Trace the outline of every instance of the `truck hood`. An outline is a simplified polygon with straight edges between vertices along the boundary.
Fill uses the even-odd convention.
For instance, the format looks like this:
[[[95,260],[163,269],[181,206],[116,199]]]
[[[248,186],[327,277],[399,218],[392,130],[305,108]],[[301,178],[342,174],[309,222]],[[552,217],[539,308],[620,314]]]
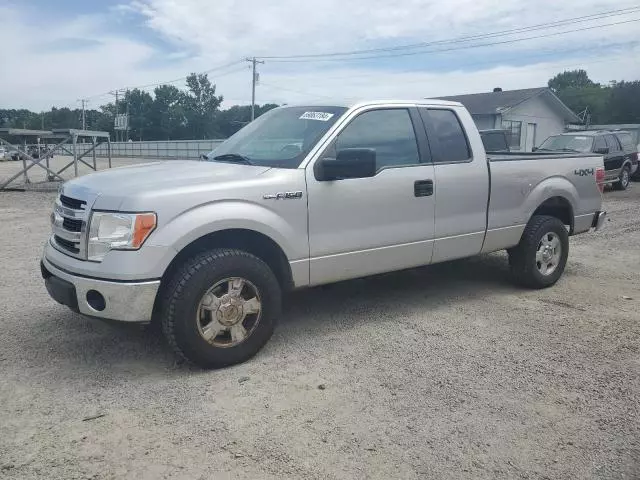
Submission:
[[[149,193],[177,187],[188,187],[206,184],[212,184],[245,180],[256,177],[267,171],[269,167],[254,166],[217,162],[195,161],[165,161],[111,169],[84,176],[67,182],[63,187],[66,195],[83,198],[99,196],[118,197]]]

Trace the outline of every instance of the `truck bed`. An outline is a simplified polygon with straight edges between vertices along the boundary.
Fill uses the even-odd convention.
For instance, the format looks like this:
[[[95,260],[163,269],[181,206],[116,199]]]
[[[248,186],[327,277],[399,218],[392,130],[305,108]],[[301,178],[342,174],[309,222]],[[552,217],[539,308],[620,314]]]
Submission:
[[[544,202],[557,197],[567,199],[558,201],[569,202],[573,215],[572,234],[582,233],[591,227],[593,219],[593,212],[599,209],[601,204],[601,193],[595,180],[596,168],[603,168],[603,157],[598,155],[584,154],[574,154],[522,153],[512,152],[488,155],[490,182],[490,190],[487,220],[487,233],[483,251],[488,252],[511,247],[518,243],[526,224],[538,206]]]

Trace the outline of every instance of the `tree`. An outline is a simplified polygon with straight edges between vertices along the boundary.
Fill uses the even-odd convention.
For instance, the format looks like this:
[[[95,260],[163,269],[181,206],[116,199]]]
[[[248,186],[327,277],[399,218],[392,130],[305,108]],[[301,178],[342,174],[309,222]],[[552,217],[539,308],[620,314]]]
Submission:
[[[217,128],[217,132],[220,134],[221,138],[226,138],[234,134],[244,126],[250,122],[251,118],[251,106],[247,105],[241,106],[235,105],[226,110],[221,111],[218,115]],[[255,113],[257,117],[278,106],[274,104],[267,104],[260,106],[256,106]]]
[[[572,110],[578,114],[585,113],[585,121],[590,121],[590,123],[606,123],[609,117],[608,104],[610,89],[592,81],[585,70],[575,70],[571,71],[566,71],[558,74],[548,81],[548,85],[561,100]]]
[[[150,113],[152,109],[153,99],[149,93],[138,89],[134,89],[126,92],[124,99],[124,104],[127,105],[129,116],[129,138],[136,140],[141,140],[145,139],[145,132],[148,133],[152,126]]]
[[[118,113],[124,113],[124,104],[128,106],[129,116],[130,138],[138,140],[201,139],[225,138],[235,133],[251,120],[251,107],[247,105],[235,105],[221,112],[220,107],[223,97],[216,95],[216,86],[211,83],[206,74],[191,74],[187,79],[187,90],[182,90],[172,85],[162,85],[155,88],[153,95],[140,89],[131,89],[119,100]],[[40,129],[67,128],[81,128],[82,113],[80,109],[59,108],[53,107],[50,111],[37,113],[24,109],[0,109],[0,127]],[[105,131],[114,134],[114,121],[117,111],[114,103],[106,103],[97,110],[86,110],[85,114],[87,129]],[[261,106],[256,106],[256,116],[259,116],[278,105],[266,104]]]
[[[206,74],[198,74],[192,73],[187,77],[186,81],[188,89],[187,93],[183,97],[183,103],[187,125],[192,134],[195,139],[215,138],[217,132],[215,127],[216,115],[223,100],[223,96],[216,96],[216,86],[211,83]]]
[[[166,140],[184,138],[186,132],[185,128],[187,122],[185,116],[183,101],[184,93],[174,86],[170,85],[162,85],[155,88],[154,93],[155,97],[151,111],[151,119],[153,126],[153,138]]]
[[[599,84],[594,83],[588,76],[587,72],[581,69],[579,70],[565,71],[557,75],[548,81],[548,87],[557,94],[557,93],[570,88],[584,88],[588,87],[599,86]]]
[[[615,82],[610,89],[610,94],[608,99],[607,108],[609,115],[607,123],[640,123],[640,81],[636,81],[628,82],[623,81],[619,82]]]

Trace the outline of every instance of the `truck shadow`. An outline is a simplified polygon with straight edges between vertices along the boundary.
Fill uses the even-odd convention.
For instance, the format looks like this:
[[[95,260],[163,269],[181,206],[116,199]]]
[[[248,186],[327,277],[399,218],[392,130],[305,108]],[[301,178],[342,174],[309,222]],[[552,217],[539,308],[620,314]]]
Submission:
[[[305,337],[314,342],[316,336],[322,336],[328,325],[337,324],[341,328],[353,328],[360,324],[394,316],[409,311],[427,311],[437,307],[501,292],[510,293],[518,289],[511,284],[506,256],[494,254],[474,258],[343,282],[292,293],[285,299],[284,312],[273,338],[258,356],[259,361],[268,363],[280,356],[292,339]],[[24,340],[23,352],[38,350],[46,351],[45,358],[40,358],[40,367],[58,370],[53,375],[61,380],[81,377],[91,384],[98,374],[102,382],[107,376],[120,382],[133,378],[168,378],[182,376],[187,372],[195,374],[208,373],[178,360],[165,343],[158,329],[133,325],[115,325],[85,318],[67,311],[64,307],[56,306],[55,310],[44,315],[41,325],[43,336]],[[236,369],[248,368],[253,369],[251,361]],[[234,374],[221,372],[222,377]],[[22,359],[33,364],[34,359]]]
[[[338,316],[346,317],[363,309],[375,311],[379,309],[391,312],[395,309],[428,309],[432,307],[462,300],[469,300],[486,294],[503,292],[508,293],[519,290],[511,280],[506,254],[491,254],[450,262],[337,283],[292,293],[285,301],[284,314],[280,324],[285,327],[290,324],[302,321],[310,314],[315,318],[323,318],[330,321]],[[286,327],[282,336],[286,339]]]

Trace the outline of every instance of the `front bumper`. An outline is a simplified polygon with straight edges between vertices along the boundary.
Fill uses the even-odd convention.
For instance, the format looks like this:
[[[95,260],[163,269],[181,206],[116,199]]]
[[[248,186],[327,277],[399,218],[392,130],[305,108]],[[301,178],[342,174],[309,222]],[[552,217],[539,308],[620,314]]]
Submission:
[[[75,275],[60,269],[43,257],[41,263],[42,274],[48,292],[53,299],[77,312],[89,316],[126,322],[138,322],[142,323],[151,322],[153,307],[160,284],[160,280],[142,281],[112,281]]]
[[[602,211],[600,211],[595,213],[592,224],[592,229],[593,227],[597,231],[601,229],[606,219],[607,213]]]

